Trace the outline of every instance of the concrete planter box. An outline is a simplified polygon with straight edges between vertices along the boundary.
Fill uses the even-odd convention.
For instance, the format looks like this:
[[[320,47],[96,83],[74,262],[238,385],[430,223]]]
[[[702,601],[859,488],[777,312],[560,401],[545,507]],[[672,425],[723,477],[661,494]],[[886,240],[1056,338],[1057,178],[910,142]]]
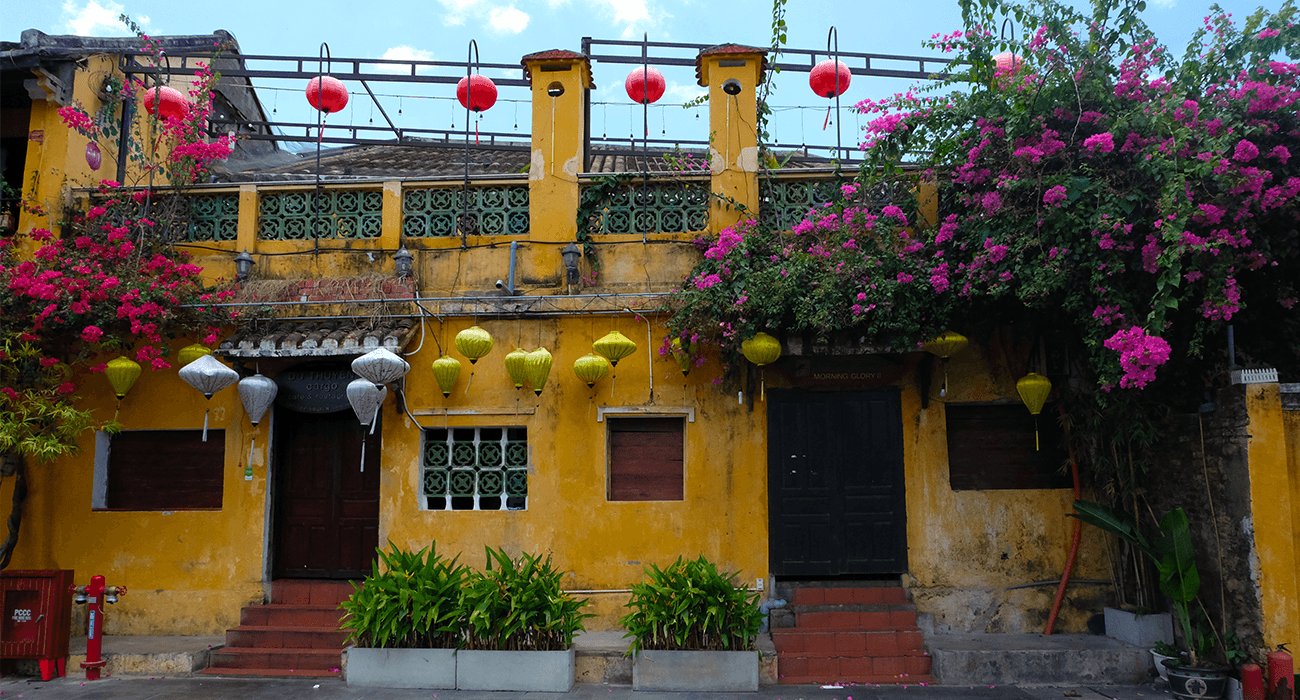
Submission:
[[[1167,613],[1140,615],[1126,611],[1107,607],[1104,611],[1107,636],[1139,647],[1150,648],[1158,641],[1173,644],[1173,628],[1171,615]]]
[[[347,685],[351,687],[429,689],[456,689],[457,671],[457,651],[453,649],[409,649],[363,648],[353,647],[346,651],[345,673]]]
[[[461,650],[457,651],[456,688],[461,690],[520,691],[569,692],[575,683],[575,648],[564,651],[505,651]]]
[[[633,667],[633,690],[640,691],[715,692],[756,692],[759,686],[759,656],[757,651],[675,651],[643,650],[635,656]]]

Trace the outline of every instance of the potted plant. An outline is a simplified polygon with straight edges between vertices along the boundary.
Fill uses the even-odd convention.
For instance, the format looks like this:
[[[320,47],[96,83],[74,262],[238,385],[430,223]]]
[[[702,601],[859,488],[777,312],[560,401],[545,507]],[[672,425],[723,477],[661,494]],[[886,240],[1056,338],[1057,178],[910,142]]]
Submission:
[[[1182,636],[1182,653],[1186,658],[1166,659],[1161,662],[1167,669],[1171,692],[1177,697],[1209,700],[1222,697],[1228,678],[1229,667],[1210,663],[1207,657],[1214,647],[1213,637],[1194,630],[1191,615],[1191,605],[1196,599],[1201,583],[1187,516],[1183,508],[1173,508],[1159,520],[1160,535],[1151,540],[1144,536],[1136,524],[1101,504],[1076,500],[1074,517],[1114,534],[1129,543],[1153,561],[1157,571],[1160,590],[1166,595]]]
[[[627,653],[633,656],[633,690],[752,692],[758,689],[759,657],[754,645],[762,620],[762,614],[757,605],[757,594],[736,583],[737,573],[720,573],[714,564],[702,556],[694,560],[679,559],[664,569],[651,565],[644,571],[648,580],[635,584],[627,607],[632,610],[619,621],[633,640]]]
[[[549,556],[545,558],[525,553],[514,560],[503,551],[488,547],[486,572],[472,574],[463,587],[459,613],[463,621],[463,648],[457,652],[457,688],[464,690],[492,690],[568,692],[575,682],[575,655],[573,639],[577,632],[584,631],[583,620],[592,615],[581,612],[588,601],[574,598],[560,588],[564,572],[554,567]]]
[[[347,653],[346,681],[350,685],[373,687],[450,689],[456,687],[456,651],[461,635],[461,590],[469,575],[469,568],[457,562],[458,557],[448,560],[436,553],[436,542],[418,552],[405,551],[390,542],[391,552],[379,551],[371,573],[339,607],[346,613],[339,627],[349,631],[347,642],[355,644]]]

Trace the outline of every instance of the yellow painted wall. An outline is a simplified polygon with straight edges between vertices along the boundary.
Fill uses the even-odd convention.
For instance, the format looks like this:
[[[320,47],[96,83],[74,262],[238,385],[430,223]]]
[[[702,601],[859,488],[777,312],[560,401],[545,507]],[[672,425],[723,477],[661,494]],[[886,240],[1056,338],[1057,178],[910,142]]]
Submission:
[[[1296,547],[1300,539],[1300,527],[1294,519],[1296,508],[1292,498],[1297,488],[1293,472],[1296,448],[1282,410],[1278,383],[1251,385],[1247,387],[1246,402],[1249,419],[1248,455],[1250,478],[1251,517],[1254,525],[1255,555],[1258,560],[1258,580],[1262,612],[1262,628],[1265,646],[1272,648],[1281,643],[1288,643],[1300,633],[1300,592],[1297,581],[1300,562],[1296,557]]]
[[[1286,451],[1287,471],[1291,509],[1291,538],[1294,561],[1300,566],[1300,410],[1285,410],[1283,414],[1283,421]],[[1293,625],[1289,633],[1283,635],[1290,639],[1300,638],[1300,630]],[[1300,573],[1297,573],[1297,588],[1300,589]]]
[[[95,574],[103,574],[110,585],[126,585],[129,592],[107,614],[108,634],[219,634],[238,623],[239,607],[262,599],[262,542],[264,538],[268,421],[253,429],[245,418],[235,388],[224,389],[206,403],[202,394],[180,381],[175,368],[157,372],[145,371],[122,403],[118,418],[126,429],[201,429],[207,403],[212,408],[210,429],[226,429],[226,463],[222,510],[216,511],[140,512],[92,511],[95,435],[89,432],[80,441],[83,454],[46,464],[28,463],[29,498],[20,539],[9,569],[74,569],[79,585]],[[84,406],[94,409],[100,419],[112,418],[115,401],[104,375],[82,376]],[[253,481],[244,481],[242,465],[249,457],[249,438],[258,438]],[[177,342],[174,352],[189,342]]]

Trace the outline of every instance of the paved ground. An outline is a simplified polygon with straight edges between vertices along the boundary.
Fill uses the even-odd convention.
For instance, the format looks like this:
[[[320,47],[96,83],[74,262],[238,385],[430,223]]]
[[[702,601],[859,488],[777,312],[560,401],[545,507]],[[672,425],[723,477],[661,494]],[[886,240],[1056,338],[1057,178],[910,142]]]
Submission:
[[[526,693],[414,690],[351,689],[339,679],[256,679],[209,677],[159,678],[118,676],[88,683],[81,675],[44,682],[20,677],[0,678],[0,700],[59,700],[75,698],[81,700],[210,700],[234,698],[241,700],[400,700],[404,699],[473,700],[697,700],[881,700],[956,700],[968,698],[994,700],[1054,700],[1073,697],[1085,700],[1161,700],[1172,697],[1165,691],[1152,686],[1004,687],[899,686],[822,688],[814,686],[768,686],[755,693],[698,694],[633,692],[631,687],[578,683],[570,693]]]

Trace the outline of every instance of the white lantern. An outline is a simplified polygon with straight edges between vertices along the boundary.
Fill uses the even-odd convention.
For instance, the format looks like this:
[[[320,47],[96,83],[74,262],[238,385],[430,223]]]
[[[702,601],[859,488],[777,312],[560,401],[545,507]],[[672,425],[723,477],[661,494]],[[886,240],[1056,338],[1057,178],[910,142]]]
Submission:
[[[349,383],[346,390],[348,399],[361,424],[368,427],[376,416],[379,409],[386,397],[387,391],[386,387],[375,384],[367,379],[359,378]]]
[[[249,417],[253,426],[257,426],[273,402],[278,392],[278,386],[273,380],[259,373],[253,376],[244,378],[239,381],[237,388],[246,413]],[[251,469],[256,451],[256,437],[251,437],[250,441],[249,468]]]
[[[378,385],[365,378],[359,378],[350,382],[346,390],[348,399],[362,426],[370,425],[373,432],[379,410],[386,397],[387,391],[386,386]],[[365,458],[365,444],[366,438],[363,433],[362,443],[360,471],[364,472]]]
[[[410,370],[410,364],[387,349],[379,348],[357,358],[352,363],[351,367],[355,373],[377,385],[385,385],[402,379]]]
[[[240,380],[237,387],[245,410],[252,425],[257,426],[273,402],[278,392],[278,386],[275,381],[259,373]]]
[[[239,381],[239,376],[236,371],[228,367],[210,355],[204,355],[198,359],[188,364],[179,371],[180,378],[188,384],[203,393],[206,399],[210,399],[213,394]],[[205,416],[203,432],[203,442],[207,440],[209,410],[205,409]]]

